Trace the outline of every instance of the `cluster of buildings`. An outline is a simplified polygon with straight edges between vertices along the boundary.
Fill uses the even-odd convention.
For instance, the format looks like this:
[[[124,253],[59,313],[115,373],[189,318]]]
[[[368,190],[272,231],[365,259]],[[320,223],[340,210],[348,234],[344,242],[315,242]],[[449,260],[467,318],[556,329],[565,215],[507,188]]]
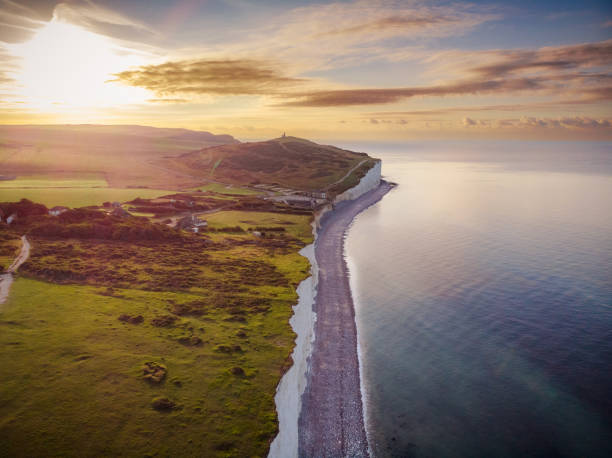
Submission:
[[[191,214],[180,219],[176,222],[175,228],[197,233],[199,232],[200,228],[206,227],[208,225],[207,221],[199,219],[196,215]]]

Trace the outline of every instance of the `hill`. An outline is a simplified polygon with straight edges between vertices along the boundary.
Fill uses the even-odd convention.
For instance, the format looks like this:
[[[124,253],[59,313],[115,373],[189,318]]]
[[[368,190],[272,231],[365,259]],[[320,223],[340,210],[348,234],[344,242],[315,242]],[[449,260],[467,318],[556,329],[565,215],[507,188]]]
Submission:
[[[295,137],[282,137],[268,141],[231,144],[203,148],[199,151],[191,152],[172,158],[165,158],[157,163],[162,167],[182,173],[187,173],[226,183],[251,186],[264,184],[304,191],[322,191],[338,193],[356,184],[358,178],[364,175],[377,161],[364,153],[358,153],[327,145],[322,145]]]
[[[0,168],[3,176],[47,175],[72,173],[101,174],[111,187],[135,187],[140,186],[169,188],[173,189],[192,184],[193,180],[188,177],[176,175],[153,165],[151,161],[165,157],[170,157],[206,147],[238,143],[231,135],[220,135],[183,129],[159,128],[128,125],[4,125],[0,127]]]

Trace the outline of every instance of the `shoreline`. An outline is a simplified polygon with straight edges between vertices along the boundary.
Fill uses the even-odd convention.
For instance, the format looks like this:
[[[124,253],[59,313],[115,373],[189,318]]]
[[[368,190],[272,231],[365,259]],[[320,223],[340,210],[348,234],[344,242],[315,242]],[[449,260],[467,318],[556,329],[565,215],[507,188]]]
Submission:
[[[365,426],[363,390],[361,380],[361,364],[355,312],[349,280],[349,274],[344,252],[344,239],[355,217],[364,210],[378,202],[394,186],[382,180],[378,186],[352,199],[338,203],[333,212],[325,212],[321,217],[315,240],[315,259],[319,269],[318,288],[313,310],[316,314],[315,337],[306,375],[306,386],[302,395],[298,421],[298,456],[370,456]]]
[[[316,314],[313,307],[317,291],[318,275],[318,267],[315,255],[315,247],[317,234],[316,223],[312,223],[314,238],[313,242],[301,249],[299,253],[310,261],[310,275],[297,286],[298,302],[293,308],[293,314],[289,321],[291,327],[296,334],[295,345],[291,355],[293,363],[283,376],[278,384],[275,396],[275,401],[279,425],[279,432],[273,440],[268,453],[268,458],[282,458],[297,457],[298,432],[298,416],[301,405],[301,397],[306,387],[306,377],[309,359],[314,341],[314,324],[316,320]]]
[[[306,388],[307,376],[310,366],[310,359],[315,338],[315,325],[317,318],[315,306],[319,277],[319,268],[315,251],[322,223],[327,220],[337,204],[346,205],[348,201],[354,201],[367,192],[378,188],[381,183],[381,163],[379,160],[354,187],[337,196],[332,204],[327,205],[317,211],[311,224],[313,236],[313,242],[302,249],[299,253],[310,261],[310,276],[303,280],[297,287],[298,303],[293,306],[293,314],[289,322],[296,335],[294,347],[291,354],[293,363],[281,378],[277,387],[275,395],[275,401],[278,420],[278,432],[272,441],[267,456],[271,458],[286,458],[298,456],[298,446],[300,434],[298,423],[302,405],[302,396]]]

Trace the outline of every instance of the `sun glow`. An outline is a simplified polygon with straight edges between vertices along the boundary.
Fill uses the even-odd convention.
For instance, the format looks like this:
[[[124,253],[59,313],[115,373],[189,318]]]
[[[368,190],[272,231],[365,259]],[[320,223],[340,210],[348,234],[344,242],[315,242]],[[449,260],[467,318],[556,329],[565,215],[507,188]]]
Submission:
[[[11,45],[9,51],[20,59],[20,68],[15,76],[25,103],[33,108],[58,110],[79,107],[104,107],[143,102],[151,96],[147,90],[125,86],[112,82],[113,74],[142,63],[142,59],[116,46],[107,38],[66,23],[54,19],[36,33],[32,39],[22,44]]]

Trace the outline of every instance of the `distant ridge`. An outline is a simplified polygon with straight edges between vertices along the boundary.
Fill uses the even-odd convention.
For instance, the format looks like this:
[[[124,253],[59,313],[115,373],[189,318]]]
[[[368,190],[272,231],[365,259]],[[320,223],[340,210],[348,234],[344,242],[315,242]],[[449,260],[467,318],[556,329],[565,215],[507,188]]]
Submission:
[[[51,124],[47,125],[0,125],[0,135],[3,139],[10,138],[16,134],[20,135],[27,134],[42,138],[49,136],[53,136],[54,132],[63,135],[68,132],[75,133],[97,135],[123,135],[137,137],[147,137],[175,139],[185,141],[197,141],[210,144],[240,143],[233,136],[225,134],[218,135],[205,131],[197,131],[181,128],[160,128],[148,126],[132,125],[77,124]]]
[[[61,173],[68,173],[77,177],[94,173],[106,180],[110,187],[151,187],[159,189],[173,189],[197,186],[203,180],[186,173],[179,175],[155,165],[158,160],[177,156],[207,147],[240,143],[232,136],[178,128],[162,128],[134,125],[58,124],[52,125],[0,125],[0,169],[3,175],[18,176],[45,175]]]

